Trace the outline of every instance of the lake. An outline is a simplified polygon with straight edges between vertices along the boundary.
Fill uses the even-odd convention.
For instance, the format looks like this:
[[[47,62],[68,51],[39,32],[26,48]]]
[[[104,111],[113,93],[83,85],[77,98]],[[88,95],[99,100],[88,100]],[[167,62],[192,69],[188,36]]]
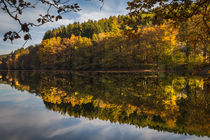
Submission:
[[[147,73],[97,73],[58,71],[41,71],[37,72],[31,71],[0,71],[0,140],[43,140],[47,139],[60,140],[70,139],[73,140],[130,140],[210,140],[210,78],[206,76],[202,77],[198,76],[183,76],[163,73],[159,75]]]

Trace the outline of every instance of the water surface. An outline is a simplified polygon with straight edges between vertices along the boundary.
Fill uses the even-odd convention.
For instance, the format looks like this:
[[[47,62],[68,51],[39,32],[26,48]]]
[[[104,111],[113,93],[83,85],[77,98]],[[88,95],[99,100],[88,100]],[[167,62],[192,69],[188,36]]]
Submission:
[[[148,74],[130,73],[131,74],[91,73],[48,72],[23,72],[19,71],[13,72],[5,72],[0,72],[0,139],[6,140],[51,139],[85,139],[89,140],[98,139],[102,140],[105,139],[120,139],[165,140],[206,140],[210,139],[210,113],[209,105],[210,101],[209,82],[208,77],[167,75],[160,76]]]

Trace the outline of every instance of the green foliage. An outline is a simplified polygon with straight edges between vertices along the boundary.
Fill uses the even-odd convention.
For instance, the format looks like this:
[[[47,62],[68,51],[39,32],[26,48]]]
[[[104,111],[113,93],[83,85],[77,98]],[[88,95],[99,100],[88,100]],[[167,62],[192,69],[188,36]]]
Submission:
[[[105,32],[118,32],[119,30],[124,28],[124,25],[122,24],[123,20],[126,16],[119,16],[117,17],[113,16],[115,17],[111,17],[108,19],[102,19],[98,21],[89,20],[86,22],[82,23],[76,22],[65,27],[63,26],[59,27],[61,28],[54,29],[51,31],[47,31],[44,36],[43,39],[43,40],[53,38],[51,37],[56,37],[58,36],[62,38],[70,38],[72,35],[85,37],[90,38],[92,38],[94,34],[97,34]]]

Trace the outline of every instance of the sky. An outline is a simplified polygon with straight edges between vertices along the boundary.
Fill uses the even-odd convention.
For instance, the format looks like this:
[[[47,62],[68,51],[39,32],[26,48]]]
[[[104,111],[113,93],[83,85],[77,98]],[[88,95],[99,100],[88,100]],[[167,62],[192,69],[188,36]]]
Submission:
[[[62,25],[66,25],[70,24],[74,22],[83,22],[88,20],[89,19],[94,20],[98,20],[102,18],[107,18],[111,16],[124,15],[125,15],[129,12],[126,9],[128,0],[104,0],[104,4],[101,10],[100,8],[103,4],[97,0],[71,0],[72,4],[73,3],[77,2],[82,10],[78,12],[71,12],[64,15],[63,14],[63,19],[58,21],[59,22],[48,23],[42,26],[38,27],[34,27],[30,29],[31,37],[32,35],[32,40],[29,40],[25,46],[24,44],[24,48],[25,48],[30,45],[32,45],[39,44],[41,41],[45,32],[54,28],[60,27]],[[19,31],[17,30],[21,28],[20,27],[15,20],[12,19],[5,13],[0,8],[0,55],[5,54],[7,54],[19,48],[23,47],[24,42],[23,38],[21,39],[16,40],[11,43],[11,41],[3,41],[3,35],[8,31]],[[26,21],[35,22],[39,15],[39,14],[43,13],[42,14],[46,13],[47,7],[38,3],[38,4],[35,9],[27,9],[23,12],[23,16],[19,17],[24,21]],[[39,0],[30,0],[30,2],[34,3],[35,2]]]

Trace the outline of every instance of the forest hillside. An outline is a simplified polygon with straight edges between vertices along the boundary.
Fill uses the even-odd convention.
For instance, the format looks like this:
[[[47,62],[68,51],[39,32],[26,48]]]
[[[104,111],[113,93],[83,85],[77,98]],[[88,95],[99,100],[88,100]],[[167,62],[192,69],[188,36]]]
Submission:
[[[106,18],[96,21],[91,20],[81,23],[76,22],[67,26],[60,26],[60,27],[46,32],[41,43],[37,45],[19,49],[7,55],[0,56],[0,69],[19,70],[41,70],[45,69],[49,70],[53,69],[54,70],[140,70],[144,69],[163,70],[188,70],[194,72],[194,71],[205,70],[208,74],[209,70],[210,58],[209,32],[205,25],[201,15],[194,15],[193,17],[183,24],[178,26],[171,20],[166,20],[159,24],[155,24],[154,19],[154,15],[150,14],[144,14],[141,16],[147,16],[148,22],[142,22],[137,26],[141,27],[135,32],[130,32],[130,27],[125,23],[129,20],[131,20],[129,16],[122,16]]]

